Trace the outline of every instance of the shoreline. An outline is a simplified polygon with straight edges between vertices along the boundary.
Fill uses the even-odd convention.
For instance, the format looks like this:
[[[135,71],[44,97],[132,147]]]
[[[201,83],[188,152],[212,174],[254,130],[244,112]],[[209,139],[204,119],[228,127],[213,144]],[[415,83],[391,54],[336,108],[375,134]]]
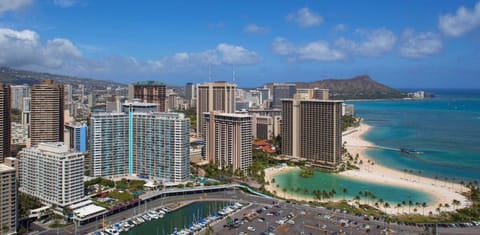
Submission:
[[[338,173],[340,175],[348,178],[376,184],[380,184],[415,190],[427,194],[432,200],[427,203],[427,207],[418,207],[417,214],[422,214],[423,210],[428,214],[431,211],[435,215],[440,213],[436,210],[440,203],[443,205],[446,203],[451,207],[442,207],[440,211],[451,211],[469,206],[471,202],[464,196],[460,194],[469,190],[466,187],[456,183],[447,182],[413,174],[394,169],[377,163],[366,154],[366,150],[376,145],[365,140],[363,136],[370,131],[373,127],[361,122],[358,127],[345,131],[343,137],[343,141],[347,150],[353,157],[358,154],[358,161],[362,160],[364,164],[355,164],[360,168],[357,170],[349,170]],[[277,174],[284,173],[296,169],[300,169],[297,167],[283,167],[285,168],[271,170],[271,168],[265,170],[265,178],[269,183],[265,188],[272,193],[276,190],[276,196],[299,201],[310,201],[315,200],[311,197],[304,197],[289,193],[285,193],[276,187],[276,182],[272,185],[270,182]],[[386,211],[389,214],[405,214],[405,205],[401,211],[393,205],[389,208],[379,207],[378,209]],[[452,206],[452,200],[457,200],[462,203],[458,206]],[[340,197],[325,201],[341,201]],[[374,165],[369,164],[374,161]],[[411,208],[415,208],[414,204]]]

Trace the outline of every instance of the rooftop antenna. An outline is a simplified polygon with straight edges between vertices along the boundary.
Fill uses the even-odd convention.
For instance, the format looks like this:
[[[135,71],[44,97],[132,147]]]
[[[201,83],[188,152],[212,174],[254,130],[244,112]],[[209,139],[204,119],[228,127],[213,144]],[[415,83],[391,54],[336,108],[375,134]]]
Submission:
[[[211,63],[209,63],[209,74],[208,77],[210,83],[211,81]]]
[[[233,83],[235,83],[236,77],[235,70],[235,66],[236,65],[232,64],[232,75]]]

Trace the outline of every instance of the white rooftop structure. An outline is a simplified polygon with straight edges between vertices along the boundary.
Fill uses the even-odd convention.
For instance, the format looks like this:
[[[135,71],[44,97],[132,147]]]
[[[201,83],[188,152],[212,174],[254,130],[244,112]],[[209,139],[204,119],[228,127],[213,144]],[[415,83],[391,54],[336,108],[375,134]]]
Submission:
[[[90,217],[97,216],[107,212],[107,211],[105,208],[91,204],[91,205],[74,210],[73,213],[76,219],[81,220],[87,219]]]

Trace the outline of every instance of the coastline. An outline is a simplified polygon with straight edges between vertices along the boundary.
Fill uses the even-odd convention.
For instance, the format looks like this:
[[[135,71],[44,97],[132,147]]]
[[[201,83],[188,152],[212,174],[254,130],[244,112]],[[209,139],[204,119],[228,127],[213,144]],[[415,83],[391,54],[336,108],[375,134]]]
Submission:
[[[363,164],[357,164],[359,170],[349,170],[339,173],[339,175],[349,178],[377,184],[381,184],[410,189],[422,192],[430,196],[432,201],[427,202],[427,208],[419,207],[418,213],[424,210],[427,214],[431,211],[434,214],[438,214],[437,208],[441,202],[444,206],[445,202],[451,206],[447,208],[442,206],[441,211],[453,211],[459,208],[467,207],[470,203],[466,197],[460,194],[469,190],[467,188],[457,183],[452,183],[404,172],[381,165],[377,163],[366,154],[366,150],[375,146],[374,144],[367,141],[363,138],[365,134],[373,128],[362,121],[359,126],[355,128],[347,130],[342,137],[345,144],[345,148],[353,157],[358,154],[359,160],[363,160]],[[270,184],[266,185],[266,189],[272,193],[276,190],[276,195],[286,199],[291,199],[299,201],[312,201],[312,197],[304,197],[288,193],[284,193],[281,189],[276,187],[276,183]],[[269,183],[278,174],[284,173],[292,170],[299,169],[298,167],[284,167],[280,169],[273,168],[265,169],[265,176]],[[390,214],[403,214],[393,204],[390,208],[378,208]],[[462,203],[458,206],[452,206],[452,200],[457,200]],[[335,199],[329,199],[329,201],[340,201],[341,199],[337,198]],[[374,166],[367,162],[375,162]]]

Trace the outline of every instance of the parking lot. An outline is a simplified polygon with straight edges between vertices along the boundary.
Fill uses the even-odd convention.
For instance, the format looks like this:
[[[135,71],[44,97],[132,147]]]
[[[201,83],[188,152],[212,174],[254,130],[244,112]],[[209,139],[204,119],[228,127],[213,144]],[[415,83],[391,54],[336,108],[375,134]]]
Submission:
[[[327,211],[327,213],[323,213],[318,209],[295,204],[282,203],[269,205],[263,204],[256,204],[232,216],[232,222],[230,226],[225,222],[221,223],[215,228],[215,232],[219,234],[308,234],[381,234],[388,230],[380,223],[376,225],[372,226],[372,221],[368,221],[368,224],[358,218],[354,220],[344,213],[339,213],[332,211]],[[246,218],[249,214],[250,218]]]

